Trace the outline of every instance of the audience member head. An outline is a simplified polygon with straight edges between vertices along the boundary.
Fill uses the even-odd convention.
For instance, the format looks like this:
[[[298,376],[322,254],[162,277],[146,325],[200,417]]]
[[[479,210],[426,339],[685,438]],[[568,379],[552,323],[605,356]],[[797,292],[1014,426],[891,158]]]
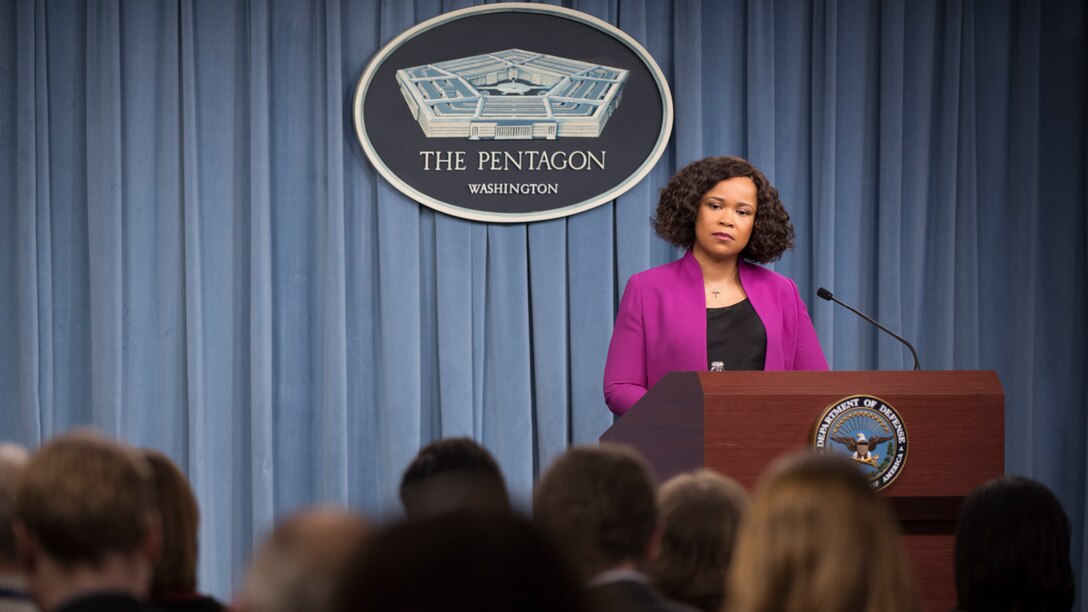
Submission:
[[[29,455],[25,448],[14,444],[6,443],[0,445],[0,572],[17,568],[18,562],[13,525],[13,518],[15,494],[19,479],[29,460]]]
[[[577,576],[564,562],[559,552],[527,521],[510,513],[486,515],[469,511],[457,511],[423,519],[406,521],[387,528],[362,545],[344,581],[338,609],[344,612],[363,610],[381,610],[385,612],[425,612],[461,609],[477,612],[549,612],[559,610],[576,612],[587,610],[584,592]]]
[[[839,456],[807,453],[788,457],[776,463],[760,485],[742,524],[731,569],[727,597],[736,612],[894,612],[919,610],[920,605],[895,522],[886,499],[874,492],[857,467]]]
[[[650,558],[651,544],[657,521],[654,483],[647,464],[635,450],[624,446],[604,444],[597,446],[575,447],[557,458],[539,481],[534,494],[534,520],[544,533],[551,537],[576,567],[585,581],[605,571],[622,567],[637,568]]]
[[[153,565],[158,553],[160,530],[156,501],[148,466],[135,450],[88,430],[81,430],[62,435],[46,443],[30,460],[20,481],[15,506],[16,534],[32,592],[42,609],[50,610],[74,595],[98,591],[124,592],[134,597],[145,597],[148,593]]]
[[[673,599],[696,607],[707,612],[715,612],[722,607],[725,590],[725,580],[732,556],[739,523],[749,504],[747,492],[733,480],[709,470],[675,476],[664,484],[658,492],[661,532],[660,548],[653,565],[654,582],[663,593]]]
[[[349,511],[331,508],[315,508],[298,513],[277,525],[255,556],[244,580],[235,608],[240,612],[306,612],[332,609],[335,595],[350,557],[367,537],[368,530],[362,519]]]
[[[1075,586],[1070,557],[1070,522],[1055,496],[1044,485],[1022,477],[1008,476],[994,479],[975,489],[965,500],[958,518],[955,551],[955,576],[960,610],[967,612],[1017,612],[1070,610],[1074,604]]]
[[[400,487],[400,496],[407,518],[422,518],[460,509],[488,512],[506,512],[511,509],[502,474],[496,461],[485,448],[469,438],[460,437],[437,440],[423,447],[404,473]]]
[[[152,449],[145,449],[140,452],[149,465],[158,500],[162,529],[162,550],[154,569],[151,592],[153,598],[192,593],[196,587],[196,571],[198,552],[198,532],[200,517],[197,502],[186,477],[166,455]]]

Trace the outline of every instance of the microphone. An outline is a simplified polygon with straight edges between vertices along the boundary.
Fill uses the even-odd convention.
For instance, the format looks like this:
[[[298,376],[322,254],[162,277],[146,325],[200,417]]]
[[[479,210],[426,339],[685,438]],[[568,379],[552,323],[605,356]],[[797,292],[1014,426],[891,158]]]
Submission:
[[[915,349],[912,344],[902,337],[889,329],[872,318],[862,313],[849,305],[834,297],[832,293],[825,288],[821,287],[817,290],[818,297],[828,301],[833,301],[861,317],[883,331],[889,334],[907,346],[913,355],[914,363],[913,371],[919,371],[920,369],[918,357]]]

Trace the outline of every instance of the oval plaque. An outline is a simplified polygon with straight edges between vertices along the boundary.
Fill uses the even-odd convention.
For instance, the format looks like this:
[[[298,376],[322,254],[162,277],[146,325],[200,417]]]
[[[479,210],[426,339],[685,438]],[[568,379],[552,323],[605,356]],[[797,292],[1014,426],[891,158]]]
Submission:
[[[670,89],[655,61],[638,42],[610,24],[575,10],[539,4],[505,3],[453,11],[421,23],[394,38],[369,63],[358,82],[352,106],[357,135],[369,160],[387,181],[409,197],[442,212],[468,219],[493,222],[524,222],[551,219],[584,211],[618,197],[644,178],[663,153],[672,129],[673,111]]]

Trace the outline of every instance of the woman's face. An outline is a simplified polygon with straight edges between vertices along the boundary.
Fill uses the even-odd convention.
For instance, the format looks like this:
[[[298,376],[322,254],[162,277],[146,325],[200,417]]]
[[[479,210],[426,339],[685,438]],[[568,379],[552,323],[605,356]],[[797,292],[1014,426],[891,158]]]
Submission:
[[[754,224],[758,200],[756,186],[752,179],[745,177],[736,177],[719,182],[701,196],[695,223],[695,242],[693,249],[696,255],[704,255],[714,260],[722,261],[737,257],[749,242]]]

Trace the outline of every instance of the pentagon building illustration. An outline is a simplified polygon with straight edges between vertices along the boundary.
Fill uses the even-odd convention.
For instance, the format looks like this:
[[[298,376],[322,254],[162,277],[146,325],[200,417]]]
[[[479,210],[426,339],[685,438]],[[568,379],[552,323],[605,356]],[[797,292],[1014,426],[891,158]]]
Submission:
[[[396,77],[402,94],[410,110],[428,138],[466,138],[472,140],[546,139],[569,137],[598,137],[620,102],[623,88],[629,74],[627,70],[517,49],[501,51],[397,70]]]

